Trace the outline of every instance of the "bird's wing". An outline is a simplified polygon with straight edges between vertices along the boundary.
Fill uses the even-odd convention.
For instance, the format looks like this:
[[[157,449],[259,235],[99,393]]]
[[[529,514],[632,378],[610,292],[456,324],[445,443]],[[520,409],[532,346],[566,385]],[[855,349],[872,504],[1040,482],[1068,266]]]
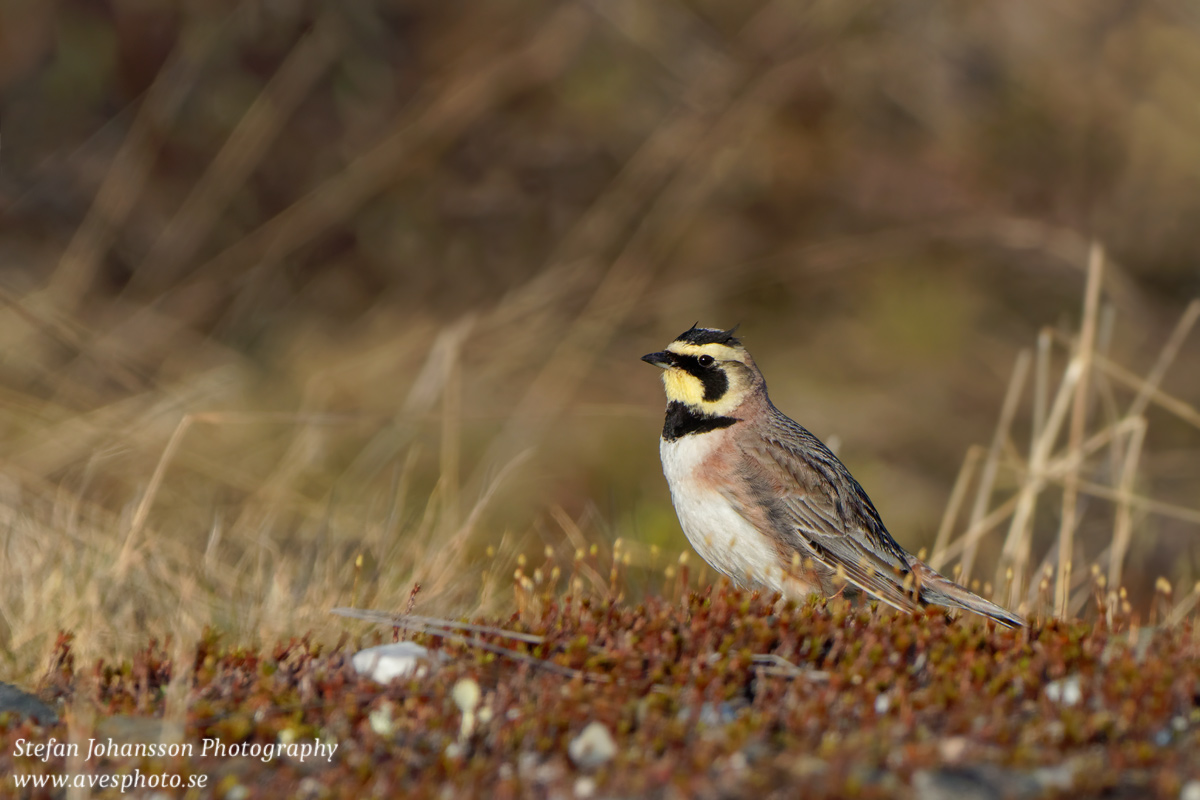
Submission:
[[[843,573],[847,581],[863,591],[899,609],[912,611],[921,605],[914,597],[909,556],[890,536],[868,496],[842,463],[814,435],[777,411],[769,424],[741,441],[743,458],[740,468],[752,490],[752,501],[768,506],[770,523],[780,537],[833,571]],[[735,504],[749,499],[730,498]],[[910,581],[906,592],[905,579]]]

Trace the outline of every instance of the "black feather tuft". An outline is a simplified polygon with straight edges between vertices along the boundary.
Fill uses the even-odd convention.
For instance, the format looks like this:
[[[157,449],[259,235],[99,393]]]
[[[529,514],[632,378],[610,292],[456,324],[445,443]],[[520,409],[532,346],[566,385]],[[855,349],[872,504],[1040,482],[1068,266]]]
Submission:
[[[741,346],[741,342],[735,335],[738,326],[728,330],[701,328],[694,325],[678,337],[675,341],[698,345],[711,344],[722,344],[735,347]]]

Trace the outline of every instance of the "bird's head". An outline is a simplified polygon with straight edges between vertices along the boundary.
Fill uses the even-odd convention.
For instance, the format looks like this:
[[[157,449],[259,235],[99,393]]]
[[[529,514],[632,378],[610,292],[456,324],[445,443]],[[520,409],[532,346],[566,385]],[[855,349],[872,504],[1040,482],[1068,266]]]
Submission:
[[[735,335],[736,328],[725,330],[693,326],[670,343],[665,350],[643,356],[642,360],[664,369],[663,380],[668,403],[678,402],[697,412],[711,416],[727,416],[762,385],[763,380],[752,358]]]

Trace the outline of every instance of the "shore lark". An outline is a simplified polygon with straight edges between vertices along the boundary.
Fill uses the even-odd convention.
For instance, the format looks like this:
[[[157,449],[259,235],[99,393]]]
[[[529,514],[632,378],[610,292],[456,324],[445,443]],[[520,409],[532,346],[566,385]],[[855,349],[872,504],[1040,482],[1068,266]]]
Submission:
[[[740,585],[775,591],[799,599],[810,593],[868,595],[901,610],[912,611],[931,604],[972,611],[1010,627],[1023,626],[1021,618],[957,585],[902,549],[888,532],[870,498],[838,458],[810,432],[779,411],[769,399],[764,378],[734,332],[692,326],[660,352],[648,354],[641,359],[661,368],[668,404],[660,444],[661,459],[679,521],[690,542],[705,561]]]

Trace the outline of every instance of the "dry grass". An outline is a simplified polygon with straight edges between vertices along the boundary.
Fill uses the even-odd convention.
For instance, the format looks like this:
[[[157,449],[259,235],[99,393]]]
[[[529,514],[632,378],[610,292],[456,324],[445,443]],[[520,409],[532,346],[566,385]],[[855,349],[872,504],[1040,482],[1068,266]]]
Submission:
[[[297,412],[186,411],[200,406],[251,405],[237,395],[252,391],[230,365],[192,374],[78,416],[25,400],[24,428],[8,467],[8,529],[3,568],[9,577],[0,596],[8,668],[17,676],[37,673],[56,629],[76,631],[82,657],[125,652],[149,635],[194,637],[209,625],[256,643],[311,629],[332,635],[339,627],[327,614],[335,604],[402,610],[415,583],[424,608],[473,614],[509,608],[512,567],[526,562],[517,552],[528,537],[479,532],[480,521],[525,456],[517,453],[471,494],[458,485],[463,462],[460,349],[473,324],[426,332],[424,349],[413,333],[313,374]],[[1148,408],[1155,405],[1193,425],[1200,417],[1192,407],[1158,388],[1200,310],[1193,302],[1146,377],[1140,378],[1079,343],[1087,338],[1063,338],[1062,376],[1054,390],[1048,377],[1053,337],[1042,337],[1034,388],[1035,425],[1028,458],[1020,457],[1011,426],[1031,358],[1020,357],[991,447],[970,449],[929,562],[970,582],[979,545],[1008,526],[995,583],[978,588],[1038,617],[1093,615],[1096,597],[1106,615],[1132,612],[1120,581],[1131,538],[1149,513],[1200,524],[1200,511],[1155,499],[1137,490]],[[330,412],[323,386],[363,386],[400,349],[421,363],[398,416]],[[1095,525],[1067,552],[1060,543],[1034,548],[1034,509],[1058,487],[1067,508],[1070,489],[1112,504],[1089,512],[1112,525],[1106,542]],[[613,562],[656,570],[675,560],[639,543],[618,541]],[[560,508],[551,513],[569,550],[594,548],[598,530],[585,531]],[[1166,584],[1167,607],[1158,615],[1174,625],[1195,614],[1197,590],[1173,592]],[[627,591],[587,565],[577,577],[618,597]],[[660,592],[676,578],[673,565],[665,578],[642,580],[638,591]],[[961,533],[952,533],[973,485],[976,498]],[[540,582],[563,572],[550,560],[536,571]],[[97,496],[123,498],[114,511],[97,502]],[[9,402],[12,428],[23,403]],[[1068,416],[1073,431],[1059,444]],[[1072,571],[1072,561],[1096,566]],[[1119,403],[1119,389],[1134,397]],[[1089,387],[1081,405],[1079,385]]]
[[[1109,621],[1115,611],[1130,612],[1121,578],[1137,515],[1156,514],[1200,525],[1200,509],[1160,501],[1136,491],[1139,483],[1138,469],[1147,432],[1146,409],[1153,403],[1191,425],[1200,419],[1189,404],[1161,391],[1160,386],[1200,313],[1200,300],[1191,302],[1148,374],[1144,378],[1111,363],[1096,348],[1103,269],[1103,252],[1096,246],[1090,256],[1082,325],[1078,337],[1062,337],[1066,358],[1057,388],[1052,394],[1050,375],[1052,331],[1039,338],[1037,375],[1033,391],[1033,425],[1027,457],[1022,457],[1012,437],[1012,423],[1028,374],[1030,355],[1020,353],[990,448],[970,448],[945,513],[930,563],[937,569],[951,568],[958,579],[977,584],[971,571],[981,540],[1009,522],[994,580],[981,589],[1025,614],[1071,619],[1097,594]],[[1054,487],[1062,490],[1059,537],[1052,547],[1035,561],[1033,542],[1035,507]],[[1092,528],[1091,554],[1075,538],[1081,520],[1080,493],[1112,502],[1113,509],[1092,514],[1111,521],[1111,532],[1104,544],[1101,529]],[[965,530],[955,541],[950,538],[971,483],[976,485],[975,500]],[[996,481],[1002,470],[1011,474],[1014,491],[1003,501],[992,506]],[[1168,616],[1178,623],[1195,602],[1199,581]],[[1127,406],[1121,409],[1116,388],[1134,393]],[[1072,565],[1091,560],[1092,570],[1075,572]],[[1060,446],[1069,406],[1070,426],[1065,442]],[[1170,582],[1159,577],[1157,584],[1171,596]],[[1052,605],[1037,602],[1052,597]]]

